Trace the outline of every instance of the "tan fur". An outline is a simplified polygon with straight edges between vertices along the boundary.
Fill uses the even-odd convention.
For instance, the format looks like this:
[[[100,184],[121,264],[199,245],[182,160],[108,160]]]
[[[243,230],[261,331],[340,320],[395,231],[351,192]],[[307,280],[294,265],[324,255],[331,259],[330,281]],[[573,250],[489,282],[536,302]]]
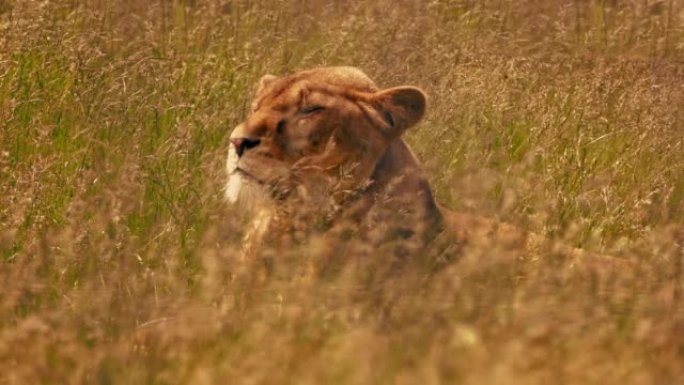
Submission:
[[[505,248],[525,252],[541,243],[541,237],[532,236],[517,227],[472,215],[450,212],[439,207],[416,158],[401,136],[408,129],[420,121],[426,110],[426,96],[418,88],[406,86],[381,90],[360,70],[349,67],[329,67],[303,71],[285,77],[265,76],[259,82],[249,117],[232,132],[228,164],[229,178],[227,193],[230,200],[253,208],[254,219],[246,234],[243,251],[245,255],[267,242],[286,242],[316,225],[332,233],[340,228],[356,228],[372,242],[380,242],[400,238],[420,249],[445,239],[458,254],[464,246],[490,241],[496,242]]]

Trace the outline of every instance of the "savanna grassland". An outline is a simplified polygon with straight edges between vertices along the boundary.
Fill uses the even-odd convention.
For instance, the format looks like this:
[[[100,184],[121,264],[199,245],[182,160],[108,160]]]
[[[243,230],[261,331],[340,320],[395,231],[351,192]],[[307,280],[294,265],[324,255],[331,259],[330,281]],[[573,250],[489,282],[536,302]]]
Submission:
[[[244,0],[0,0],[0,384],[684,384],[684,317],[682,261],[684,254],[684,7],[682,1],[622,0],[248,1]],[[416,257],[399,264],[392,253],[344,239],[343,257],[313,279],[301,279],[303,270],[324,263],[318,252],[331,246],[304,241],[288,250],[264,250],[259,262],[237,263],[244,214],[223,202],[224,164],[230,130],[244,118],[256,81],[265,73],[281,74],[318,65],[357,65],[383,86],[410,84],[422,87],[431,98],[427,118],[406,137],[424,164],[439,200],[452,209],[499,218],[571,245],[611,255],[620,262],[609,268],[567,258],[550,247],[532,255],[512,256],[494,243],[479,245],[457,262],[433,269]]]

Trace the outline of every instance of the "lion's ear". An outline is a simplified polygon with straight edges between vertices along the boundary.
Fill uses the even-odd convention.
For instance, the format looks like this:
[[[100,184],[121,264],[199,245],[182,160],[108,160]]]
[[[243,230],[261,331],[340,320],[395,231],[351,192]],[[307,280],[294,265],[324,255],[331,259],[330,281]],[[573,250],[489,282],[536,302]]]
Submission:
[[[261,93],[267,86],[275,80],[277,79],[277,76],[271,75],[272,74],[267,74],[263,76],[262,76],[258,83],[256,93],[257,95]]]
[[[425,93],[417,87],[409,86],[401,86],[378,91],[374,96],[387,118],[392,135],[400,136],[407,128],[412,126],[419,122],[424,115],[426,110],[427,100]]]

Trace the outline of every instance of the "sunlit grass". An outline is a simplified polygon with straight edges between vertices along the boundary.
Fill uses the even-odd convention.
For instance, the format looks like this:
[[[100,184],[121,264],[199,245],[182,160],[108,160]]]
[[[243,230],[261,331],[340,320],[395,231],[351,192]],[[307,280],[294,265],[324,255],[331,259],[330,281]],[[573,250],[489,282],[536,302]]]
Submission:
[[[536,384],[677,383],[684,379],[682,288],[684,197],[684,70],[684,7],[678,1],[363,1],[359,2],[185,1],[0,1],[0,283],[0,384],[59,383],[146,384],[261,383],[362,384],[405,383]],[[314,238],[285,250],[264,250],[260,259],[243,264],[236,261],[244,215],[223,202],[224,158],[231,129],[244,118],[255,81],[265,73],[280,74],[316,65],[357,65],[383,86],[410,84],[425,88],[430,100],[428,118],[406,136],[426,167],[439,200],[450,208],[502,219],[569,244],[615,255],[629,264],[611,270],[571,260],[552,249],[521,257],[494,244],[479,245],[457,263],[436,270],[419,258],[398,263],[390,251],[376,250],[353,239],[329,246]],[[313,278],[309,274],[312,265],[324,272]]]

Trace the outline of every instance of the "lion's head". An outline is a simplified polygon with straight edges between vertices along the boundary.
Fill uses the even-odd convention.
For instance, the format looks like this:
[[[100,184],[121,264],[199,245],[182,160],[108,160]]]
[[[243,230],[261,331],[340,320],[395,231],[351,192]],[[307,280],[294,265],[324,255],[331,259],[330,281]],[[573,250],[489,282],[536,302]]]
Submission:
[[[426,95],[417,87],[403,86],[380,90],[361,70],[349,67],[328,67],[304,71],[281,77],[266,75],[260,81],[247,119],[236,127],[231,135],[228,162],[229,179],[226,191],[229,200],[235,202],[241,199],[253,200],[257,195],[269,200],[280,200],[299,188],[326,185],[325,191],[342,199],[345,194],[366,186],[390,144],[398,140],[405,130],[415,124],[423,117],[426,107]]]

